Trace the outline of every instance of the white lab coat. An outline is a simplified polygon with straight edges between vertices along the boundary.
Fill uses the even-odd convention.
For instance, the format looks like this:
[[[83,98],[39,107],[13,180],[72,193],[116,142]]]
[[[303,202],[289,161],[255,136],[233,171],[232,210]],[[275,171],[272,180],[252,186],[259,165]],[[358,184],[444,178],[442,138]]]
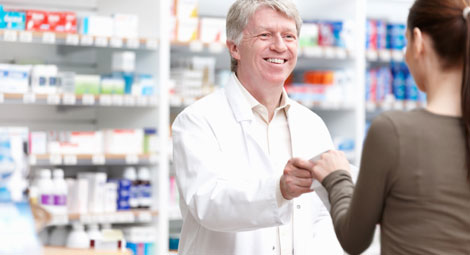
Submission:
[[[233,75],[225,87],[187,107],[176,119],[173,125],[174,161],[176,172],[176,179],[180,195],[180,208],[184,219],[179,247],[179,255],[268,255],[277,254],[273,250],[277,226],[288,223],[293,216],[294,255],[314,254],[329,255],[343,254],[341,247],[337,241],[329,213],[315,192],[302,195],[278,208],[275,192],[280,176],[280,170],[273,170],[268,157],[251,133],[250,125],[255,118]],[[314,112],[289,99],[291,106],[287,114],[291,138],[293,156],[308,159],[317,154],[333,147],[330,135],[323,121]]]

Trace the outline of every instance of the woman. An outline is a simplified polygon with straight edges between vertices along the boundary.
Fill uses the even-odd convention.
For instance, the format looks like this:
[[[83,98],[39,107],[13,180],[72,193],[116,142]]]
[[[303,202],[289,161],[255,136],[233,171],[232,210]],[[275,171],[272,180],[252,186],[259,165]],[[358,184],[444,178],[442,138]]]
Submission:
[[[355,189],[348,171],[349,165],[341,152],[333,151],[324,154],[312,169],[312,174],[327,188],[331,205],[331,214],[337,236],[344,249],[351,254],[359,254],[370,245],[376,224],[380,224],[382,254],[427,254],[470,254],[470,136],[470,4],[468,0],[417,0],[410,9],[407,27],[408,44],[405,59],[420,90],[427,93],[427,108],[407,112],[387,112],[376,118],[371,126],[364,145],[359,177]]]

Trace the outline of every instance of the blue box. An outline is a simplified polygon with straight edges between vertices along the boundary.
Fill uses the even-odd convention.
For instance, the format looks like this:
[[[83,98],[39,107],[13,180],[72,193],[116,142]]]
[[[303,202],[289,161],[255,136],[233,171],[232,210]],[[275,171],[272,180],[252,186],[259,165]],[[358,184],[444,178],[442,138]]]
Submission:
[[[4,29],[15,30],[25,30],[26,19],[26,15],[25,12],[7,11],[9,12],[3,12],[2,14],[2,18],[3,22],[0,22],[1,23],[0,28]]]

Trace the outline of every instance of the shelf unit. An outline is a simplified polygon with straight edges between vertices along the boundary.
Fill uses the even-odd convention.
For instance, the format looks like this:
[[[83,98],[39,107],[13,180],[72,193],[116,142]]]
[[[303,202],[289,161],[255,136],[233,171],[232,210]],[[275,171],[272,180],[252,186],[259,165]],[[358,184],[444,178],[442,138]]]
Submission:
[[[44,247],[43,254],[46,255],[132,255],[132,253],[130,250],[120,251],[97,250],[89,249],[71,249],[59,247]]]
[[[0,30],[0,63],[44,63],[57,65],[61,71],[71,71],[81,74],[99,74],[111,72],[111,53],[118,51],[133,51],[136,55],[136,72],[152,74],[156,81],[157,89],[156,96],[96,95],[55,94],[45,95],[31,93],[23,94],[0,94],[0,121],[3,126],[26,126],[31,131],[86,131],[110,129],[156,128],[160,138],[168,137],[169,102],[166,90],[169,74],[169,40],[165,23],[168,18],[169,3],[165,1],[143,0],[137,5],[124,0],[84,0],[79,2],[54,0],[6,0],[0,2],[4,9],[33,9],[57,11],[75,11],[78,15],[124,13],[134,14],[139,16],[139,38],[132,39],[111,37],[88,36],[77,34]],[[168,178],[168,139],[163,139],[159,139],[159,152],[155,154],[131,155],[31,155],[28,160],[32,169],[50,166],[63,166],[67,177],[68,167],[73,167],[75,171],[82,168],[91,169],[104,166],[114,169],[119,166],[134,165],[148,165],[158,167],[157,171],[152,172],[153,194],[152,210],[121,211],[109,214],[67,215],[53,219],[52,224],[67,224],[74,221],[103,223],[107,222],[133,224],[153,224],[158,231],[156,254],[166,254],[168,250],[168,214],[167,210]],[[118,254],[114,251],[93,251],[46,247],[44,254]],[[131,254],[129,250],[120,254]]]

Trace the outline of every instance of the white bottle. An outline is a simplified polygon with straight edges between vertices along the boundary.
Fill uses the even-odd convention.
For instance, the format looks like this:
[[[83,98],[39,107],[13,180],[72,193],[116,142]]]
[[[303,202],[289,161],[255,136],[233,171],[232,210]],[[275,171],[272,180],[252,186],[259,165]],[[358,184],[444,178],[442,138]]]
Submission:
[[[51,179],[51,171],[48,169],[41,169],[39,172],[39,178],[37,182],[37,185],[39,197],[39,203],[42,207],[50,212],[54,212],[53,199],[53,183]]]
[[[124,172],[124,173],[123,177],[131,182],[130,192],[129,203],[131,209],[135,209],[138,208],[139,204],[139,193],[137,177],[136,170],[134,167],[127,167]]]
[[[68,188],[67,184],[64,179],[64,171],[61,169],[54,169],[53,172],[53,181],[54,189],[53,196],[54,214],[61,215],[66,215],[67,213],[67,200]]]
[[[151,178],[149,169],[146,167],[141,167],[138,172],[138,176],[139,196],[138,195],[139,203],[139,208],[148,209],[151,207],[152,201],[152,193]]]
[[[98,224],[89,224],[88,227],[87,233],[90,241],[90,248],[95,248],[98,242],[102,239],[102,235],[99,229]]]
[[[67,239],[66,246],[69,248],[89,248],[90,244],[90,241],[88,235],[84,230],[84,226],[78,223],[75,223],[72,230],[69,235]]]

